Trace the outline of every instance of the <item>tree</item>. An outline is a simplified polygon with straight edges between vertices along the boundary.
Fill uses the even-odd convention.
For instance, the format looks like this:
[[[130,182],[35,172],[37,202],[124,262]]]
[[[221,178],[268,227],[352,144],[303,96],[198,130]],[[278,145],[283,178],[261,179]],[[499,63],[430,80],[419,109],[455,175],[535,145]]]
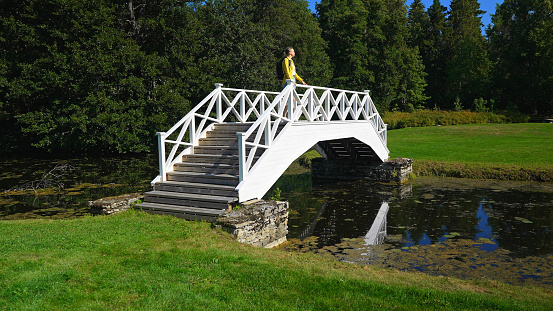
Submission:
[[[447,30],[446,26],[447,8],[441,5],[440,0],[434,0],[432,4],[428,9],[428,27],[426,33],[427,39],[425,48],[421,50],[423,61],[427,75],[426,80],[428,84],[426,93],[431,97],[428,101],[430,107],[441,107],[446,108],[446,88],[445,84],[446,78],[446,34]]]
[[[447,61],[447,77],[448,89],[447,91],[449,107],[451,107],[455,99],[459,97],[463,103],[472,103],[476,98],[483,97],[487,97],[490,63],[488,59],[486,41],[481,32],[481,15],[486,12],[480,10],[480,5],[477,0],[453,0],[451,3],[451,11],[447,23],[449,29],[446,40],[448,50]]]
[[[497,8],[496,13],[492,16],[493,26],[487,30],[490,44],[490,53],[494,62],[493,83],[499,103],[503,108],[512,105],[524,113],[545,115],[553,112],[553,100],[551,96],[553,89],[553,6],[550,0],[541,1],[533,0],[506,0]]]
[[[385,15],[386,17],[383,29],[386,41],[382,55],[382,59],[386,60],[381,68],[377,73],[377,78],[382,81],[380,90],[387,94],[390,102],[392,103],[391,108],[406,111],[411,111],[418,107],[422,107],[428,97],[423,94],[426,86],[424,68],[418,49],[410,47],[405,39],[409,37],[408,21],[407,16],[407,8],[404,0],[389,0],[385,2]]]
[[[414,0],[409,8],[408,15],[409,41],[410,47],[418,47],[420,51],[425,51],[428,44],[428,38],[427,31],[430,26],[430,22],[428,14],[425,10],[425,7],[421,0]]]
[[[323,37],[328,44],[327,52],[334,68],[334,76],[332,82],[336,87],[354,89],[366,89],[375,82],[375,74],[368,64],[376,63],[377,53],[375,45],[370,42],[383,40],[383,36],[376,20],[377,15],[382,12],[379,8],[371,11],[367,2],[360,0],[352,0],[330,1],[322,1],[316,6]],[[369,19],[370,11],[376,15]]]
[[[321,29],[319,23],[308,7],[306,1],[288,0],[280,2],[283,4],[272,6],[270,12],[259,22],[270,25],[269,33],[274,37],[276,44],[276,59],[281,59],[284,48],[290,45],[294,47],[296,52],[295,63],[298,64],[301,75],[309,84],[313,85],[328,86],[333,75],[333,71],[330,59],[326,51],[327,43],[323,38]],[[271,69],[272,77],[274,77],[274,63],[271,63]],[[283,12],[290,12],[284,15]]]
[[[211,81],[215,81],[236,87],[268,90],[276,88],[281,91],[280,81],[275,78],[274,64],[281,56],[282,52],[286,46],[292,45],[298,53],[295,61],[299,68],[302,76],[311,84],[327,84],[331,76],[330,62],[325,52],[325,43],[321,36],[321,30],[309,10],[305,1],[281,0],[264,1],[256,0],[216,0],[207,2],[198,8],[198,14],[202,24],[203,33],[202,46],[202,57]]]
[[[328,53],[335,68],[334,73],[333,84],[338,87],[350,89],[370,89],[377,105],[384,109],[395,109],[410,110],[422,104],[426,98],[424,94],[425,83],[422,62],[416,49],[409,47],[405,39],[409,37],[407,26],[407,9],[404,0],[352,0],[330,1],[326,0],[317,5],[317,9],[320,23],[323,30],[323,37],[328,43]]]

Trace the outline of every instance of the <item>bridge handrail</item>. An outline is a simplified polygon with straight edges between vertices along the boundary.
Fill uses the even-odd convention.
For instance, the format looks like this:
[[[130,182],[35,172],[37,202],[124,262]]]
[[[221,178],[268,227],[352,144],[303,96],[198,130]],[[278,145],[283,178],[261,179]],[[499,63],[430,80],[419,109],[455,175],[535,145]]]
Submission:
[[[227,121],[232,121],[242,123],[247,122],[252,116],[259,117],[265,112],[266,107],[270,105],[271,101],[267,95],[277,96],[281,93],[252,90],[228,88],[223,88],[223,84],[215,84],[215,89],[198,104],[193,108],[180,120],[166,132],[158,132],[159,171],[160,175],[152,181],[152,184],[159,181],[166,181],[166,172],[171,172],[175,163],[179,161],[182,156],[189,153],[193,153],[193,148],[197,145],[200,138],[209,128],[213,123],[221,123]],[[232,100],[224,92],[235,92],[237,93]],[[171,152],[166,156],[166,144],[170,144]],[[256,94],[253,100],[250,98],[249,94]],[[177,133],[179,134],[173,139],[168,138]],[[181,146],[185,149],[180,150]]]
[[[297,122],[302,116],[309,122],[331,122],[335,115],[340,121],[353,120],[365,120],[370,121],[374,129],[385,147],[387,143],[387,127],[378,113],[368,91],[359,92],[313,86],[293,85],[291,80],[288,80],[288,84],[282,92],[278,95],[246,133],[238,133],[239,165],[240,183],[244,180],[250,170],[258,148],[268,149],[276,138],[279,124],[281,120],[289,122]],[[298,94],[296,87],[306,89],[305,94]],[[257,130],[253,142],[246,141]],[[315,90],[323,91],[321,97],[317,96]],[[336,99],[331,93],[338,92]],[[284,116],[285,109],[290,118]],[[349,100],[346,94],[351,94]],[[264,138],[263,144],[260,139]]]

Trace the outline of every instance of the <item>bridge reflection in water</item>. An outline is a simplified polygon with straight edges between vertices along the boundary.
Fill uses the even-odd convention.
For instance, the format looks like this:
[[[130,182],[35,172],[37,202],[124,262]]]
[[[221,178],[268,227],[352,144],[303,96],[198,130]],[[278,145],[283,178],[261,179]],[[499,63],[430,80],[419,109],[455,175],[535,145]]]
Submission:
[[[308,206],[310,217],[308,221],[303,214],[300,218],[305,219],[298,224],[299,220],[292,215],[289,222],[290,228],[289,238],[302,240],[316,236],[318,247],[324,247],[340,243],[345,239],[358,238],[364,241],[363,245],[375,245],[382,244],[386,236],[387,215],[390,201],[404,200],[410,197],[412,193],[412,186],[403,184],[384,184],[369,182],[357,182],[355,183],[346,183],[330,184],[314,187],[312,195],[316,197],[329,198],[321,203],[310,202],[306,200],[296,201],[295,197],[290,198],[291,209]],[[317,208],[313,208],[315,204],[319,204]],[[303,210],[298,213],[305,213]]]
[[[377,245],[383,243],[387,232],[386,227],[387,221],[387,215],[389,208],[388,202],[383,202],[371,227],[367,234],[365,236],[365,241],[366,245]]]

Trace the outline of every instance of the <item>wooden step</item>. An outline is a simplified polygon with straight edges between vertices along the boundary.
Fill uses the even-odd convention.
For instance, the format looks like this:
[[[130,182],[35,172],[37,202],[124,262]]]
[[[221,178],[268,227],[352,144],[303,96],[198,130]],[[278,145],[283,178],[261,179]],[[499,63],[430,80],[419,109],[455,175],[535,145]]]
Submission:
[[[238,155],[225,155],[203,154],[194,154],[192,155],[185,155],[182,159],[182,163],[196,163],[211,164],[209,163],[216,164],[223,164],[234,165],[238,166],[239,160]],[[259,153],[254,158],[252,165],[256,163],[259,158]]]
[[[239,166],[236,164],[227,164],[213,163],[191,162],[183,162],[181,163],[176,163],[174,166],[174,171],[189,172],[205,173],[218,174],[228,174],[235,175],[239,174]]]
[[[238,155],[238,147],[236,146],[232,147],[216,146],[196,146],[198,147],[194,147],[194,154],[208,154],[227,155]]]
[[[236,191],[234,186],[223,185],[219,185],[200,183],[180,182],[168,181],[163,182],[159,182],[154,185],[154,190],[160,191],[177,192],[196,194],[210,195],[219,196],[234,197],[238,197],[238,192]]]
[[[232,137],[234,138],[203,138],[199,140],[199,145],[202,146],[226,146],[237,145],[238,141],[237,137]]]
[[[184,155],[182,158],[182,162],[194,162],[209,163],[232,164],[238,164],[239,160],[238,155],[226,155],[206,154],[192,154],[188,155]]]
[[[214,126],[214,130],[208,132],[208,135],[225,134],[235,136],[237,136],[236,132],[247,132],[250,128],[253,123],[247,123],[247,126],[234,123],[231,124],[217,124]],[[287,124],[285,123],[280,123],[277,131],[280,131]],[[256,129],[252,132],[255,133],[252,135],[255,135],[259,129]],[[271,125],[272,129],[273,125]]]
[[[238,136],[236,131],[212,131],[207,133],[206,134],[206,138],[211,139],[216,139],[220,138],[229,139],[236,139],[236,141]],[[257,131],[255,131],[248,137],[248,141],[253,140],[256,135],[257,135]]]
[[[213,196],[209,195],[194,194],[173,192],[159,191],[154,191],[145,192],[144,202],[161,204],[165,204],[177,206],[181,206],[205,208],[225,210],[229,209],[229,204],[236,201],[236,197]]]
[[[238,145],[238,139],[235,135],[234,137],[223,137],[207,138],[203,138],[199,140],[199,146],[218,146],[233,147],[237,147]],[[247,142],[253,143],[255,140],[255,135],[251,135],[246,141]],[[265,141],[265,137],[261,137],[259,143],[264,145]]]
[[[238,169],[238,164],[236,163],[225,163],[207,162],[203,162],[199,161],[203,158],[199,158],[198,161],[185,161],[187,162],[176,163],[174,166],[175,170],[180,167],[200,167],[219,168],[234,168]]]
[[[217,155],[238,155],[238,147],[212,146],[199,146],[194,148],[194,154],[200,155],[204,154]],[[266,149],[262,148],[258,148],[256,151],[256,156],[261,156]],[[248,154],[250,149],[248,147]]]
[[[214,139],[221,138],[226,138],[233,139],[237,140],[237,136],[236,132],[219,132],[211,131],[207,133],[206,134],[206,138],[216,138]]]
[[[213,130],[216,131],[220,130],[235,131],[241,131],[245,129],[246,131],[255,123],[253,122],[247,122],[245,123],[218,123],[214,124],[214,126]]]
[[[230,132],[224,131],[220,131],[216,132],[212,131],[207,133],[205,138],[200,139],[200,141],[212,139],[220,140],[224,139],[225,140],[232,140],[237,142],[238,141],[238,137],[237,132],[231,131]],[[257,136],[257,131],[255,131],[247,138],[246,142],[252,142],[254,141],[256,136]],[[265,135],[264,135],[260,138],[263,140]],[[280,128],[277,132],[277,135],[279,131],[280,133]]]
[[[171,215],[173,216],[191,220],[201,220],[213,222],[216,221],[218,216],[224,212],[224,210],[212,209],[199,208],[195,207],[179,206],[163,204],[151,203],[146,202],[135,205],[134,208],[153,214]]]
[[[236,197],[218,196],[210,195],[194,194],[173,192],[153,190],[151,191],[145,192],[145,195],[150,196],[164,197],[171,198],[177,198],[196,201],[201,201],[221,203],[231,203],[236,201]]]
[[[239,182],[239,175],[223,174],[208,174],[204,173],[184,172],[172,171],[174,172],[167,173],[167,180],[170,181],[193,182],[198,183],[206,183],[220,185],[226,185],[237,186]]]
[[[219,129],[208,132],[208,133],[215,134],[227,134],[227,135],[236,137],[238,132],[244,133],[248,131],[250,129],[248,128],[244,128],[244,130],[223,129]],[[257,129],[253,131],[253,133],[257,133]]]

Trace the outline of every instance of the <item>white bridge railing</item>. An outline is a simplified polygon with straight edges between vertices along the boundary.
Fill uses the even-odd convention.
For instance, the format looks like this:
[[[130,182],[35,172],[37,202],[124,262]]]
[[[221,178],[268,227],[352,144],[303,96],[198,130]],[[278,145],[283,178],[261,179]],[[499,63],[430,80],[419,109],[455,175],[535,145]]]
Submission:
[[[172,171],[174,164],[181,161],[183,155],[194,153],[194,146],[197,146],[200,138],[205,137],[207,131],[211,130],[215,123],[233,122],[241,123],[254,122],[246,133],[237,133],[238,137],[239,163],[240,181],[244,180],[252,167],[258,149],[268,149],[276,138],[280,122],[328,122],[356,120],[365,120],[370,122],[385,147],[387,143],[387,130],[368,92],[358,92],[312,86],[294,85],[288,79],[288,84],[281,93],[227,88],[223,88],[221,84],[216,84],[216,88],[184,117],[168,131],[158,133],[159,157],[159,164],[160,174],[152,183],[166,180],[166,174]],[[249,138],[255,133],[255,137]]]

